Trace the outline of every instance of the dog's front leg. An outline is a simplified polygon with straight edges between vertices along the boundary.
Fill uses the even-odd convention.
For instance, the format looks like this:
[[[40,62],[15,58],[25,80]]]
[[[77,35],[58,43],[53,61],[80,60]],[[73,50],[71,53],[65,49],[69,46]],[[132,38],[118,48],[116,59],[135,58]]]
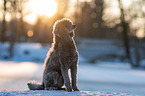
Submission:
[[[77,65],[75,65],[71,67],[71,76],[72,80],[71,78],[72,82],[72,87],[74,91],[79,91],[79,90],[77,86]]]
[[[61,69],[62,74],[64,79],[64,83],[67,89],[67,91],[72,91],[72,87],[70,85],[70,81],[68,73],[68,70],[64,65]]]

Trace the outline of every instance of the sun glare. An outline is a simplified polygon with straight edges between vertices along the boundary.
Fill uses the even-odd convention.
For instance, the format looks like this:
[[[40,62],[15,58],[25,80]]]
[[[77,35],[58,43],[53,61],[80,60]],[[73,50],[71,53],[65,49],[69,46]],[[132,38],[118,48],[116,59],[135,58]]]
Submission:
[[[36,9],[37,9],[37,13],[40,15],[45,15],[49,17],[53,16],[55,14],[57,10],[57,5],[55,1],[51,0],[38,0],[37,4],[35,5],[38,5]]]
[[[53,0],[29,0],[27,6],[29,7],[26,9],[30,11],[30,14],[26,16],[25,20],[32,24],[34,24],[36,21],[36,17],[39,16],[43,16],[44,15],[48,17],[51,17],[56,13],[57,9],[57,3]]]
[[[137,31],[136,36],[139,38],[143,38],[145,36],[144,29],[141,29]]]

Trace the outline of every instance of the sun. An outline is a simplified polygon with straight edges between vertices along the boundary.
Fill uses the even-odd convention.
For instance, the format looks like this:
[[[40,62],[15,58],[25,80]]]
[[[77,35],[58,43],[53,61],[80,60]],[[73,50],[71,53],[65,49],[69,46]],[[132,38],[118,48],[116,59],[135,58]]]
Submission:
[[[57,10],[57,3],[53,0],[29,0],[28,5],[30,8],[29,12],[30,10],[32,13],[36,13],[38,15],[45,15],[49,17],[53,16],[56,12]]]
[[[35,1],[37,6],[36,7],[37,11],[36,12],[40,15],[45,15],[49,17],[53,16],[56,12],[57,10],[57,3],[55,1],[51,0],[37,0],[37,2]]]
[[[44,16],[51,17],[56,13],[57,9],[57,5],[56,1],[52,0],[29,0],[27,4],[27,8],[26,6],[27,9],[26,10],[30,13],[23,19],[26,21],[30,23],[30,24],[34,24],[36,22],[37,16]]]

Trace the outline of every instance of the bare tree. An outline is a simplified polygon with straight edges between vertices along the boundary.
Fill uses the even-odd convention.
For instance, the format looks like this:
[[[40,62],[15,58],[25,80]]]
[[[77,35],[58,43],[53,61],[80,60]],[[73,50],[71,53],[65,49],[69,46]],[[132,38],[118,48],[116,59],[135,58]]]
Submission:
[[[23,12],[25,5],[24,7],[24,3],[25,3],[29,0],[9,0],[8,2],[10,3],[9,10],[8,10],[11,15],[11,20],[9,25],[10,27],[10,33],[11,31],[10,36],[10,45],[9,49],[10,57],[13,57],[14,53],[13,51],[15,42],[17,42],[15,41],[20,39],[18,38],[22,36],[22,35],[26,38],[24,22],[23,23],[23,18],[26,14]],[[16,16],[20,15],[19,16],[19,17]]]
[[[17,37],[19,41],[27,41],[27,36],[26,32],[25,23],[23,20],[24,17],[28,14],[29,14],[29,12],[25,12],[24,10],[26,6],[25,4],[27,4],[25,3],[29,1],[27,0],[18,0],[17,3],[17,15],[18,13],[20,17],[18,19],[20,20],[17,22],[19,26],[18,28],[18,32]]]
[[[2,24],[1,37],[1,42],[7,41],[6,40],[5,36],[6,30],[6,19],[5,21],[6,17],[5,19],[6,15],[6,13],[7,9],[6,6],[7,0],[3,0],[3,19]]]
[[[86,1],[87,2],[80,2],[78,1],[79,5],[79,7],[77,3],[75,9],[76,7],[75,12],[74,19],[75,17],[75,23],[80,27],[76,30],[79,32],[75,32],[81,37],[98,38],[116,38],[118,36],[116,25],[114,28],[110,28],[107,26],[105,24],[104,20],[102,19],[103,15],[104,5],[104,0],[91,0],[90,2]]]
[[[10,44],[9,50],[10,56],[9,54],[10,58],[13,57],[14,53],[13,51],[15,42],[16,40],[16,36],[17,32],[16,34],[17,30],[17,23],[16,14],[17,4],[16,0],[12,0],[11,2],[10,0],[12,10],[11,14],[12,18],[11,25],[10,24],[11,28],[10,27],[11,31]]]
[[[102,17],[106,24],[109,25],[117,25],[119,26],[117,32],[120,33],[118,32],[122,33],[122,40],[124,41],[124,45],[126,54],[126,56],[129,60],[131,64],[132,67],[137,67],[139,66],[140,58],[140,52],[139,54],[140,48],[140,41],[136,34],[141,29],[143,30],[145,24],[145,20],[143,19],[145,16],[143,14],[145,13],[143,9],[143,4],[144,6],[145,2],[144,0],[130,0],[130,2],[128,6],[125,6],[123,0],[118,0],[114,1],[110,0],[105,0],[105,6],[106,13],[104,10],[104,16]],[[110,8],[112,10],[116,9],[115,10],[119,12],[119,14],[112,14],[111,10],[109,13]],[[118,5],[113,5],[113,2],[118,2]],[[140,24],[137,22],[141,22]],[[134,55],[134,56],[131,55],[135,54]]]
[[[125,18],[124,14],[125,16],[123,6],[121,1],[119,0],[118,1],[121,14],[120,18],[121,22],[121,26],[123,30],[122,29],[122,34],[125,48],[127,58],[128,58],[132,66],[133,66],[132,61],[131,63],[130,52],[129,39],[128,34],[129,26],[127,22],[126,23]]]

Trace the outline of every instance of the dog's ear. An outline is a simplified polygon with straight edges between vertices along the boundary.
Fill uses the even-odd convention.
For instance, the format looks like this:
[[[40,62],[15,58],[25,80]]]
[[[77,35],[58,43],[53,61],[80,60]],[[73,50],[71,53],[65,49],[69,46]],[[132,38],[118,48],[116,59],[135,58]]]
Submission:
[[[58,29],[57,29],[53,31],[53,34],[59,37],[61,37]]]

